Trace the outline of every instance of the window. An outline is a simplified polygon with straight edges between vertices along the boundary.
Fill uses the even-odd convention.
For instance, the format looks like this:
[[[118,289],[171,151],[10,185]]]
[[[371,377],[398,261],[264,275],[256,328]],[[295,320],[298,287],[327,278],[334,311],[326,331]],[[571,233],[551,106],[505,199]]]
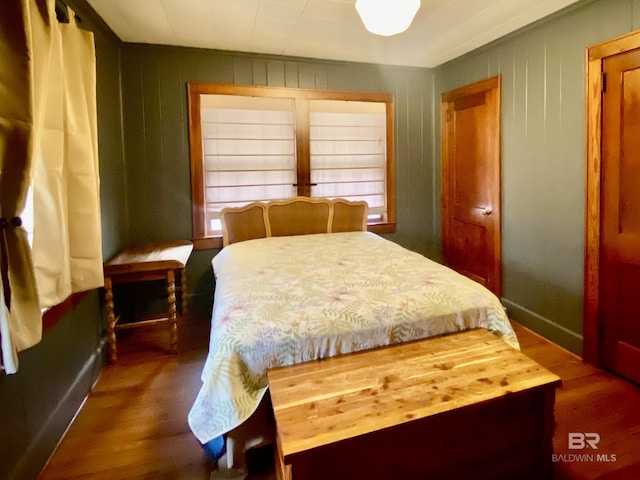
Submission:
[[[309,105],[310,174],[313,197],[339,197],[366,201],[369,207],[369,223],[387,222],[386,179],[387,150],[386,139],[386,103],[370,102],[323,100],[315,101],[311,100]]]
[[[286,198],[295,195],[296,169],[294,106],[290,99],[260,98],[226,95],[200,95],[200,103],[203,165],[204,173],[204,198],[205,236],[213,236],[221,234],[219,215],[221,208],[240,206],[252,201]]]
[[[364,200],[369,204],[369,230],[385,234],[395,230],[393,132],[393,98],[391,94],[343,92],[193,83],[189,85],[190,143],[193,222],[193,234],[196,247],[205,248],[219,247],[221,234],[220,213],[223,207],[239,206],[252,202],[305,196]]]

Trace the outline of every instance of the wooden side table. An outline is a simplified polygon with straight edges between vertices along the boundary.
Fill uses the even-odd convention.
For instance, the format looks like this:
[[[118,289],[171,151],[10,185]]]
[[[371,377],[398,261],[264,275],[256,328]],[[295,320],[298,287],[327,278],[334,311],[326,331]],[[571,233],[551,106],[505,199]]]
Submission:
[[[177,353],[177,316],[175,275],[179,273],[181,282],[180,287],[182,314],[186,313],[187,309],[186,288],[186,272],[185,267],[194,245],[187,241],[140,244],[128,246],[113,258],[104,264],[104,280],[108,340],[109,362],[114,364],[117,359],[116,336],[116,330],[127,328],[139,327],[168,322],[169,326],[171,352]],[[168,308],[167,314],[159,317],[117,325],[119,318],[115,312],[114,304],[113,285],[117,284],[149,281],[166,279]]]

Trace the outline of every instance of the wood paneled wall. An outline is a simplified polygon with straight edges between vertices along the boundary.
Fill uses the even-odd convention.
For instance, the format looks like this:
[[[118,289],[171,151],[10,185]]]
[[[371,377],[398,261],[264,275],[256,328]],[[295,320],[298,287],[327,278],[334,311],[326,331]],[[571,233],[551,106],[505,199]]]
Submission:
[[[500,74],[503,88],[502,108],[503,262],[504,301],[512,317],[575,352],[580,352],[582,347],[585,179],[585,94],[586,50],[588,46],[640,28],[640,0],[599,0],[582,2],[526,29],[437,68],[435,82],[436,98],[444,92],[481,79]]]

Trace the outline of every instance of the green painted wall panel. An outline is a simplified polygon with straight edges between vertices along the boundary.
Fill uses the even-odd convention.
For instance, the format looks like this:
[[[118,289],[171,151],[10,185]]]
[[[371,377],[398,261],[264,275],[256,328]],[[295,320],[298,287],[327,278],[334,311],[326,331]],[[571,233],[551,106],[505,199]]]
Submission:
[[[318,89],[316,79],[317,78],[315,65],[307,63],[300,63],[298,67],[298,88],[311,89]]]
[[[328,89],[328,70],[324,66],[320,67],[321,66],[316,66],[315,71],[315,86],[312,88],[321,89]],[[381,91],[384,89],[376,89]]]
[[[137,132],[124,128],[124,137],[126,157],[125,171],[127,204],[127,216],[129,224],[128,240],[134,242],[141,241],[145,232],[146,218],[142,221],[142,214],[146,217],[150,207],[148,200],[147,169],[146,150],[142,147],[146,143],[146,138],[139,142],[134,138],[139,135],[145,137],[147,133],[143,130]],[[128,88],[123,88],[122,101],[123,115],[127,122],[135,122],[144,125],[144,103],[143,88],[144,82],[140,67],[142,60],[140,54],[122,57],[122,70],[127,74],[122,76],[123,86],[128,84]],[[132,221],[131,209],[141,212],[136,220]]]
[[[168,195],[172,182],[164,168],[165,153],[163,143],[162,128],[163,116],[160,107],[161,101],[160,86],[166,79],[160,76],[161,65],[156,51],[148,55],[141,56],[141,64],[142,94],[145,144],[144,161],[139,164],[140,170],[144,173],[144,177],[136,179],[136,185],[143,184],[147,195],[145,199],[145,219],[152,237],[161,240],[166,240],[168,227],[166,220],[165,211]],[[151,192],[157,192],[153,202],[149,201]],[[160,175],[156,175],[155,172],[164,172]]]
[[[215,65],[218,80],[214,80],[223,83],[234,83],[234,58],[230,56],[221,56],[217,57],[215,63],[211,64],[212,68]]]
[[[267,62],[263,59],[256,59],[252,61],[252,84],[258,86],[267,86]]]
[[[193,65],[197,66],[197,75],[189,77],[197,81],[222,82],[228,82],[228,79],[220,79],[221,72],[223,71],[223,68],[217,65],[217,62],[204,52],[199,50],[197,55],[190,56],[189,63]],[[224,65],[224,72],[228,71],[230,67],[229,65]]]
[[[99,158],[101,215],[103,234],[102,238],[103,256],[109,257],[125,242],[128,229],[126,209],[126,186],[124,180],[124,146],[122,136],[122,115],[120,93],[120,53],[119,48],[115,48],[112,41],[101,35],[95,35],[98,76],[97,81]]]
[[[285,74],[284,63],[280,61],[272,60],[267,60],[267,86],[284,86],[285,82]]]
[[[234,69],[233,74],[233,78],[232,82],[242,84],[251,84],[253,81],[252,60],[248,57],[238,57],[233,59],[233,65]]]

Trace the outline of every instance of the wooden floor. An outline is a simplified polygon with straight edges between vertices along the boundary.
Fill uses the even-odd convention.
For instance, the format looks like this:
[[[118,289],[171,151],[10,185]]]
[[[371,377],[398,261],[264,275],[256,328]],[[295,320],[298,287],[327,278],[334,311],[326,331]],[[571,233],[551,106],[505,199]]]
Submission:
[[[162,328],[128,330],[118,334],[119,362],[107,367],[55,453],[40,476],[40,480],[71,479],[209,479],[212,466],[188,427],[186,417],[200,385],[199,375],[205,358],[208,339],[208,319],[188,318],[180,326],[180,352],[177,356],[168,353],[168,333]],[[554,439],[556,479],[600,479],[605,480],[640,479],[640,388],[603,371],[585,365],[575,356],[519,326],[514,324],[524,353],[559,375],[563,380],[563,386],[558,392],[556,404],[556,429]],[[600,434],[598,450],[569,450],[568,437],[570,432]]]

